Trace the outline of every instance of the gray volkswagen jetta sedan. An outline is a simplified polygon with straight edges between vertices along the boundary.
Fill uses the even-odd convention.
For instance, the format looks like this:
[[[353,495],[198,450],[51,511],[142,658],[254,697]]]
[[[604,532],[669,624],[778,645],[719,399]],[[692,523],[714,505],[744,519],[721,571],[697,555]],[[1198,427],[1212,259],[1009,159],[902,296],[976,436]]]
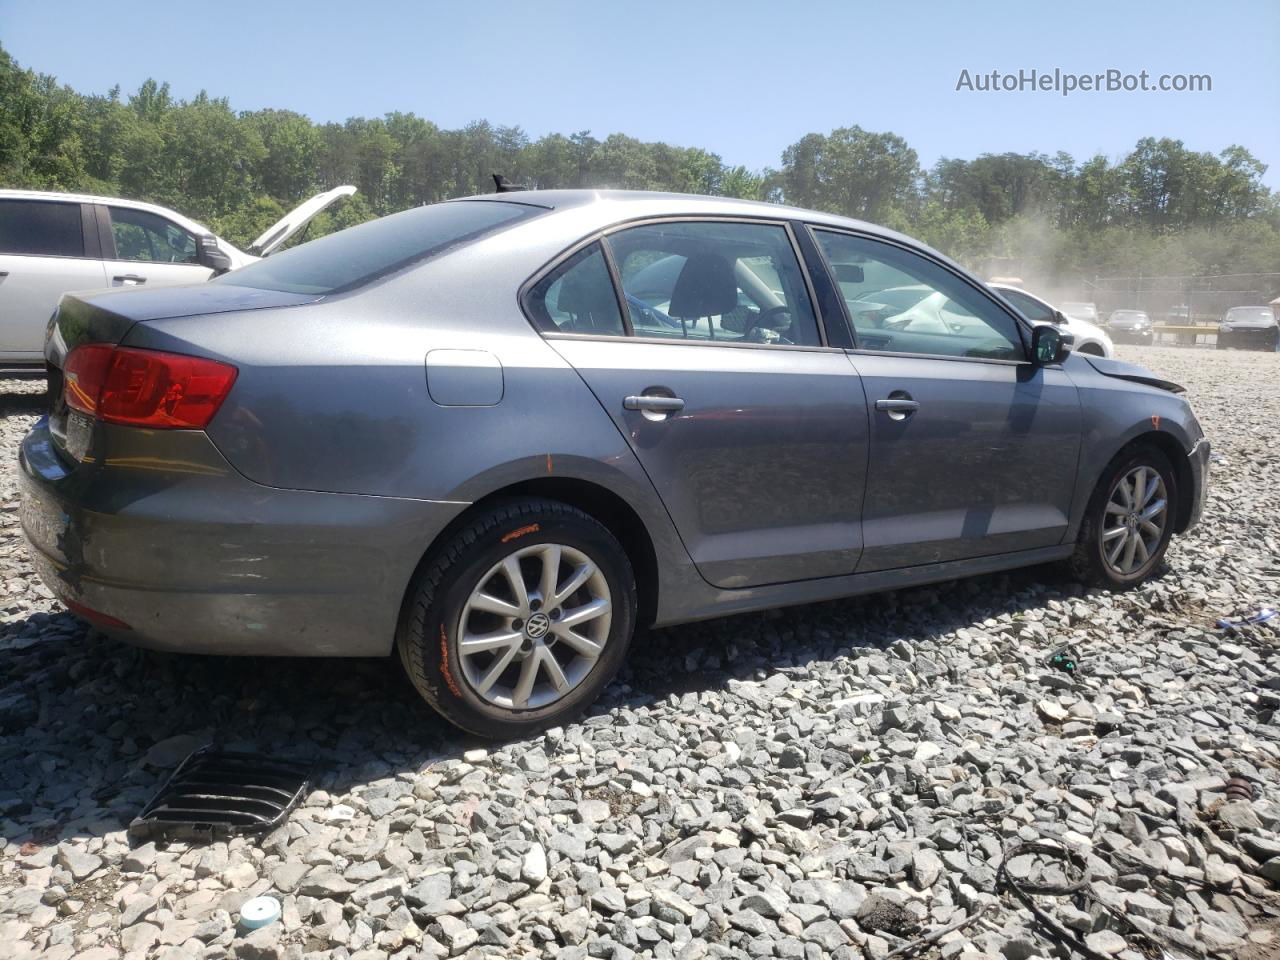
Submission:
[[[1060,329],[1029,325],[1010,304],[949,260],[905,237],[865,223],[795,208],[715,198],[622,192],[509,192],[427,206],[354,227],[197,286],[68,295],[51,322],[47,350],[54,407],[22,443],[22,522],[44,581],[74,611],[112,636],[150,647],[199,653],[308,656],[399,656],[421,696],[457,726],[491,737],[518,736],[567,719],[589,704],[619,669],[636,629],[1063,560],[1089,581],[1121,588],[1157,570],[1171,535],[1194,524],[1202,506],[1209,448],[1180,388],[1137,366],[1072,353]]]

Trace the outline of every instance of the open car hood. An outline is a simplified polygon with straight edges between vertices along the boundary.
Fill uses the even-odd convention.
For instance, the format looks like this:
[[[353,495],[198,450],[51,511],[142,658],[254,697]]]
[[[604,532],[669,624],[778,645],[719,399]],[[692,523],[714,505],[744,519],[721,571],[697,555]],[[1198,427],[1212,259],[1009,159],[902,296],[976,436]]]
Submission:
[[[1103,375],[1151,386],[1175,393],[1185,393],[1185,388],[1178,384],[1164,379],[1143,367],[1112,359],[1085,354],[1076,354],[1082,357]]]
[[[350,185],[343,185],[312,197],[294,209],[260,235],[249,248],[247,252],[255,256],[262,257],[268,256],[299,231],[318,214],[338,200],[356,193],[357,187]]]

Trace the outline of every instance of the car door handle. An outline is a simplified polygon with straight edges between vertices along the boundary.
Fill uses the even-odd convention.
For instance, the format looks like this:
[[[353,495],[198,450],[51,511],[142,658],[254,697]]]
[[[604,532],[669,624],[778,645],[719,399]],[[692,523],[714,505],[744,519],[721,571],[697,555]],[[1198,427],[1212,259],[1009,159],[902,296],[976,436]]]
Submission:
[[[685,402],[682,398],[657,395],[635,395],[624,398],[623,405],[625,409],[661,413],[668,413],[677,412],[683,409]]]
[[[117,275],[112,278],[113,282],[120,285],[138,285],[145,284],[146,278],[142,276],[133,274],[127,275]]]
[[[877,400],[875,406],[878,411],[886,412],[892,420],[903,420],[920,410],[920,403],[907,396],[893,396],[886,399]]]

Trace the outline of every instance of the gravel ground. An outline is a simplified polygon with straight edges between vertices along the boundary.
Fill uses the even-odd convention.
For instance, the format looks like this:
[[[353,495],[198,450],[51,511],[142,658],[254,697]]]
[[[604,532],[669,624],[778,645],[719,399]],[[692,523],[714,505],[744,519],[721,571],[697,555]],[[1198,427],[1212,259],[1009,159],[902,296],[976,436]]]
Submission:
[[[1049,571],[1027,571],[661,631],[640,645],[628,670],[587,719],[526,742],[481,746],[444,727],[416,698],[394,662],[225,660],[140,652],[85,631],[34,579],[18,529],[13,449],[39,408],[20,383],[0,399],[0,441],[6,451],[0,486],[0,958],[223,957],[596,957],[882,957],[940,928],[970,920],[922,949],[919,955],[1024,958],[1053,953],[1052,939],[996,877],[1002,861],[1014,881],[1065,885],[1064,865],[1052,856],[1008,850],[1023,841],[1053,840],[1088,865],[1088,895],[1033,897],[1043,913],[1100,956],[1272,955],[1271,880],[1280,881],[1280,664],[1273,624],[1225,637],[1213,620],[1280,601],[1280,355],[1130,347],[1120,353],[1186,384],[1218,455],[1205,519],[1193,534],[1175,542],[1162,578],[1123,596],[1087,591]],[[189,750],[212,740],[284,757],[314,758],[320,771],[311,793],[282,830],[261,842],[129,847],[123,828]],[[235,926],[241,903],[265,892],[283,901],[282,920],[249,935]],[[1045,664],[1046,655],[1069,642],[1080,660],[1075,674]],[[1230,776],[1246,778],[1256,799],[1230,799],[1224,789]]]

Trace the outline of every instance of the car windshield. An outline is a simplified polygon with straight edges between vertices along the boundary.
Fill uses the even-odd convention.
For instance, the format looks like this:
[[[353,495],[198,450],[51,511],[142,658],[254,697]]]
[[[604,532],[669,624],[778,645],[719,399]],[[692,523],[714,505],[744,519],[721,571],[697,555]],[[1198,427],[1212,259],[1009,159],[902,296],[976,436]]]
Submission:
[[[1225,319],[1229,321],[1241,321],[1266,322],[1274,319],[1271,309],[1267,307],[1238,307],[1228,310]]]
[[[1143,311],[1121,310],[1113,313],[1111,319],[1114,321],[1129,321],[1134,322],[1146,320],[1147,316]]]
[[[541,212],[539,208],[507,201],[451,201],[420,207],[355,226],[305,243],[224,275],[215,282],[300,294],[329,294],[354,288],[402,267],[458,247]]]

